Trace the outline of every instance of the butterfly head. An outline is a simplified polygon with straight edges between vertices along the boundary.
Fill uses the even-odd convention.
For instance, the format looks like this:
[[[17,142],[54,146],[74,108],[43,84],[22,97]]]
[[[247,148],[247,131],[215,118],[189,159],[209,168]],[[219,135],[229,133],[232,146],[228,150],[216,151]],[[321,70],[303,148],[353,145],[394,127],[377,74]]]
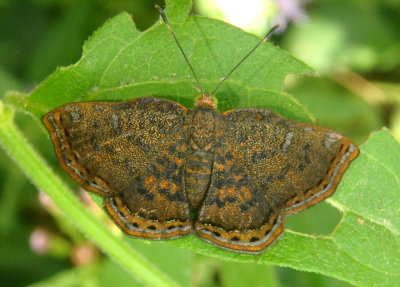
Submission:
[[[216,109],[218,104],[217,98],[215,96],[208,94],[203,94],[196,97],[195,104],[196,107],[201,106],[208,106],[213,108]]]

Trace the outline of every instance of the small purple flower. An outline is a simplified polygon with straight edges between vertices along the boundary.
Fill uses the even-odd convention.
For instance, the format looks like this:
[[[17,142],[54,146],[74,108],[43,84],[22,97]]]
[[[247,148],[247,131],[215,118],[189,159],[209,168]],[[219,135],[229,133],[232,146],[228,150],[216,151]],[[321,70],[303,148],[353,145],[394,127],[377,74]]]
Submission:
[[[277,6],[278,11],[277,15],[273,18],[273,23],[278,23],[282,26],[279,29],[280,32],[283,32],[286,28],[289,22],[293,22],[296,24],[300,23],[308,19],[305,9],[302,7],[310,0],[274,0]]]

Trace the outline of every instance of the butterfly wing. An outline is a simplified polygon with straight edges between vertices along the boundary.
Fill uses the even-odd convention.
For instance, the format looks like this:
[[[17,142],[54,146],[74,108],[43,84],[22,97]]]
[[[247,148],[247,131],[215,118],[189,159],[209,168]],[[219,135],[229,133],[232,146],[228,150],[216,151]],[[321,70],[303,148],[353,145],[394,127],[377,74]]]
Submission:
[[[227,138],[222,137],[216,142],[215,149],[215,153],[210,186],[199,212],[198,217],[195,223],[195,232],[205,240],[222,248],[235,251],[247,253],[260,253],[280,235],[283,230],[281,217],[266,199],[263,192],[257,184],[253,182],[251,174],[242,160],[242,157],[234,152]]]
[[[116,103],[99,102],[95,103],[74,103],[57,108],[44,116],[43,121],[50,133],[60,165],[69,175],[86,189],[106,196],[105,205],[106,209],[116,223],[130,235],[157,239],[181,236],[191,231],[191,225],[187,200],[182,185],[184,159],[187,149],[185,126],[187,112],[185,108],[170,101],[152,98],[139,98],[128,101]]]
[[[230,111],[224,114],[225,124],[225,135],[219,139],[218,145],[222,148],[216,148],[216,154],[211,185],[195,227],[198,234],[207,240],[221,247],[242,252],[258,253],[276,240],[283,230],[284,216],[307,208],[332,195],[347,166],[358,155],[358,149],[350,140],[336,132],[319,127],[287,120],[272,112],[264,109],[240,109]],[[233,198],[242,198],[243,186],[250,193],[249,200],[255,206],[249,209],[241,208],[239,201],[230,207],[231,212],[221,212],[232,199],[225,199],[224,204],[219,203],[225,188],[231,188]],[[233,170],[219,171],[218,160],[222,163],[230,162]],[[245,218],[246,226],[240,219],[241,215]],[[230,221],[233,215],[234,221]]]

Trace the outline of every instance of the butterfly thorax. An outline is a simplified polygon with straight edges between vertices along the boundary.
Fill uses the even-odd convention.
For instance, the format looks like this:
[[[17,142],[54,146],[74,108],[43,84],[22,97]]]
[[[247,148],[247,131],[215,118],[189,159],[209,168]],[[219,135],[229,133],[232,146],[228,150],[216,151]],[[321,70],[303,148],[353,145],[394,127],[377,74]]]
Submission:
[[[214,145],[216,137],[216,125],[218,124],[220,115],[215,108],[215,106],[201,100],[200,100],[190,114],[190,126],[189,151],[186,159],[184,179],[185,177],[185,188],[189,202],[190,208],[193,211],[197,210],[203,199],[207,191],[211,179],[213,158],[214,154]]]

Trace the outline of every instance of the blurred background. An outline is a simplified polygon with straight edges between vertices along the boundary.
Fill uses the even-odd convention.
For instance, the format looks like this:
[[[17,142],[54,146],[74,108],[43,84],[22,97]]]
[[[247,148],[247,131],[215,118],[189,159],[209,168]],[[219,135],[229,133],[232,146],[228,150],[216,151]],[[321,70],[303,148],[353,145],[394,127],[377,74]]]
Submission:
[[[262,37],[273,24],[280,23],[281,28],[271,41],[293,54],[315,69],[319,75],[288,76],[285,82],[285,89],[299,100],[316,118],[319,125],[338,130],[359,144],[366,140],[370,132],[386,125],[399,141],[400,134],[400,0],[248,0],[244,1],[226,0],[194,0],[194,7],[191,13],[221,19]],[[140,286],[132,277],[105,256],[60,215],[57,209],[45,195],[35,189],[2,150],[0,150],[0,281],[2,286],[114,286]],[[72,64],[79,60],[84,41],[109,18],[123,11],[130,13],[138,29],[144,31],[159,19],[154,4],[164,7],[163,1],[134,0],[127,1],[29,0],[0,0],[0,100],[8,90],[29,92],[58,67]],[[184,286],[188,282],[193,286],[244,286],[236,274],[243,271],[254,281],[245,281],[247,286],[350,286],[340,281],[316,274],[301,272],[286,268],[249,264],[226,263],[176,248],[166,243],[150,244],[138,242],[138,248],[149,258],[158,261],[169,258],[173,249],[178,264],[172,270]],[[288,218],[288,227],[296,231],[314,234],[329,234],[340,219],[340,213],[328,204],[323,203],[303,213]],[[36,121],[23,114],[17,114],[16,120],[26,136],[44,156],[54,157],[50,143],[43,135]],[[77,191],[82,201],[100,217],[107,217],[84,191]]]

